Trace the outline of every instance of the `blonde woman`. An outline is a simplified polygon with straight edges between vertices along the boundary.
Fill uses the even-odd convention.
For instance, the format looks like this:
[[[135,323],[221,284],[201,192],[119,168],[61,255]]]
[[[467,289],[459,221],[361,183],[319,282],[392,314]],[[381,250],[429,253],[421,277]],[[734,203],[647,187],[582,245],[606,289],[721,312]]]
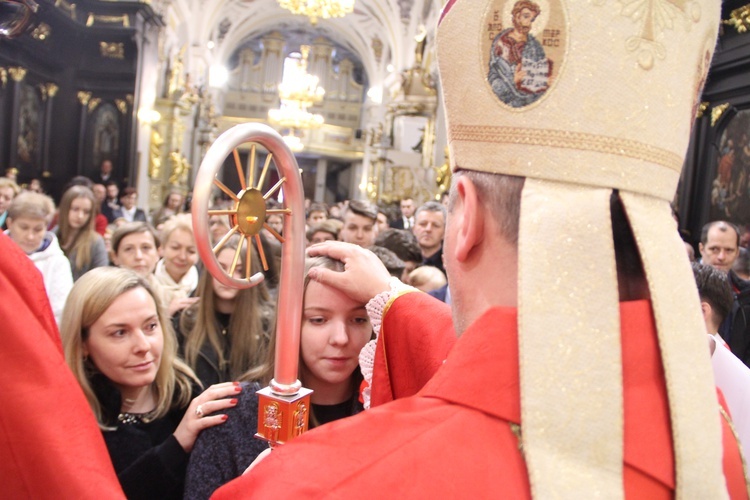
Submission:
[[[190,214],[178,214],[169,219],[163,226],[160,236],[161,244],[158,249],[161,260],[156,264],[155,275],[164,293],[163,302],[168,308],[170,316],[195,303],[198,298],[191,297],[198,284],[199,274],[195,265],[198,261],[198,255],[192,227],[192,220]]]
[[[153,291],[144,279],[126,269],[103,267],[90,271],[74,285],[66,304],[61,325],[61,334],[66,361],[81,387],[98,422],[120,482],[128,498],[181,498],[188,456],[199,433],[204,429],[224,423],[228,417],[212,413],[234,406],[242,387],[232,382],[212,386],[198,395],[197,381],[192,371],[178,358],[176,341],[167,319],[157,304]]]
[[[98,206],[93,191],[86,186],[74,185],[64,192],[60,205],[58,225],[55,230],[62,249],[69,259],[74,281],[78,280],[82,275],[91,269],[108,265],[109,261],[104,240],[96,231],[95,223],[98,212]]]

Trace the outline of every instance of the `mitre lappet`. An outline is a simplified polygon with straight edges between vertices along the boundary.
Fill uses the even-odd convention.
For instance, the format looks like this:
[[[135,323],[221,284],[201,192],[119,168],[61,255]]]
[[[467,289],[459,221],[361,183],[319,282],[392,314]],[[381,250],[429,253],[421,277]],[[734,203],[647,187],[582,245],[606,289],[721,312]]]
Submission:
[[[670,410],[678,497],[726,498],[722,466],[721,427],[698,298],[689,263],[669,206],[677,187],[695,113],[714,50],[720,19],[720,1],[642,2],[603,0],[450,0],[444,11],[437,32],[438,63],[442,82],[452,169],[480,171],[526,177],[520,209],[518,306],[523,449],[535,498],[623,498],[623,389],[617,273],[610,215],[610,197],[617,189],[636,241],[648,283],[665,376]]]

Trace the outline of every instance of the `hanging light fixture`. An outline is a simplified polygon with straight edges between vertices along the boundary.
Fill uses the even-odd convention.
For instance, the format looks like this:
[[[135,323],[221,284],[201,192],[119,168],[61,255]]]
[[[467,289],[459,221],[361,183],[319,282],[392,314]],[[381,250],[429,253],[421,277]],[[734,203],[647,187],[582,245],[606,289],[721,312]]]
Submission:
[[[302,46],[300,50],[301,56],[294,64],[285,65],[283,82],[278,86],[279,92],[280,104],[279,108],[269,110],[269,120],[278,127],[288,130],[288,135],[283,137],[293,150],[298,151],[303,147],[298,136],[294,132],[300,130],[318,128],[325,122],[322,115],[309,112],[307,108],[321,102],[325,94],[325,90],[319,86],[319,77],[307,73],[307,57],[309,53],[310,46]]]
[[[318,19],[325,19],[342,17],[352,12],[354,5],[354,0],[277,0],[280,6],[294,14],[307,16],[313,26],[317,24]]]

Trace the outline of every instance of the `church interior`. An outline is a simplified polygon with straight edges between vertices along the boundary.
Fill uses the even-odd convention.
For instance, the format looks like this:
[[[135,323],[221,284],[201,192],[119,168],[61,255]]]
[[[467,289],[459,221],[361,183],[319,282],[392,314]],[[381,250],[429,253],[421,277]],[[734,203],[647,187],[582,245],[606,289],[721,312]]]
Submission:
[[[238,123],[255,122],[273,125],[293,152],[301,169],[305,194],[310,200],[330,204],[349,199],[368,199],[382,206],[396,205],[402,197],[422,201],[438,198],[450,185],[450,170],[434,38],[444,0],[129,0],[14,0],[0,3],[0,168],[17,169],[19,185],[40,178],[48,193],[58,200],[66,181],[77,175],[94,175],[103,160],[112,160],[115,176],[141,193],[138,204],[148,211],[159,206],[166,193],[176,188],[189,195],[205,152],[220,134]],[[682,233],[695,242],[705,221],[722,218],[744,226],[750,224],[750,49],[750,5],[741,0],[723,1],[720,40],[697,111],[682,176],[674,204]],[[656,44],[663,30],[678,29],[692,2],[660,0],[672,17],[664,27],[652,19],[633,17],[643,43],[634,49],[640,62],[659,55],[641,48]],[[240,162],[250,161],[249,145],[239,149]],[[228,172],[223,182],[230,186],[238,181]],[[613,9],[629,2],[610,0]]]

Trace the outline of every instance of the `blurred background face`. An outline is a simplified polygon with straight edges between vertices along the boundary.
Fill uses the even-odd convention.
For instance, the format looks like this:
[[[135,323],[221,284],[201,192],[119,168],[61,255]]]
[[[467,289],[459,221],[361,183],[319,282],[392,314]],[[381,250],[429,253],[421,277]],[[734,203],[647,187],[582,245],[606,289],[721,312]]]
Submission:
[[[212,278],[213,282],[213,287],[215,295],[217,310],[224,312],[228,312],[226,307],[222,307],[233,303],[240,290],[235,288],[225,286],[214,278]],[[235,249],[224,247],[216,257],[222,269],[229,275],[235,252]],[[236,279],[243,279],[243,274],[242,263],[238,262],[234,272],[231,276]]]
[[[165,269],[175,282],[179,282],[198,260],[198,253],[192,233],[182,229],[176,229],[170,234],[168,239],[164,244],[162,248],[162,253]]]
[[[180,209],[183,203],[183,196],[177,193],[173,193],[169,195],[167,203],[167,208],[176,211]]]
[[[374,220],[350,211],[344,215],[344,224],[340,232],[339,236],[342,241],[355,244],[364,247],[372,246],[377,235],[377,229]]]
[[[414,230],[414,234],[417,238],[419,244],[423,251],[436,250],[441,246],[445,231],[445,222],[442,213],[425,210],[418,213],[415,223]]]
[[[403,216],[404,217],[408,218],[412,217],[416,208],[415,204],[414,204],[413,200],[409,199],[405,199],[400,202],[400,209]]]
[[[91,200],[87,198],[81,197],[79,198],[75,198],[71,203],[68,215],[68,221],[72,229],[81,229],[89,222],[93,209]]]
[[[0,215],[6,212],[10,205],[10,204],[14,197],[14,192],[12,188],[8,187],[0,187]]]
[[[266,221],[277,233],[282,234],[283,230],[283,221],[282,216],[273,214],[267,217]]]
[[[120,198],[120,202],[123,207],[128,210],[132,209],[135,205],[137,198],[137,193],[134,193],[129,195],[125,195]]]
[[[220,241],[221,239],[230,229],[228,217],[224,215],[217,215],[209,217],[209,231],[212,242],[214,245]]]
[[[116,265],[133,271],[145,278],[153,272],[157,263],[159,258],[157,249],[153,235],[149,231],[135,233],[129,234],[121,239],[118,247],[118,251],[113,260]]]
[[[378,233],[381,233],[389,229],[389,224],[387,216],[381,212],[379,212],[377,216],[377,219]]]
[[[39,248],[46,233],[47,224],[46,220],[42,219],[25,217],[19,217],[15,219],[8,219],[7,224],[10,237],[25,253],[29,254],[33,253]]]
[[[107,197],[111,199],[117,199],[118,193],[119,195],[119,190],[117,186],[115,184],[111,184],[106,186],[106,189]]]
[[[314,211],[309,214],[307,221],[308,225],[313,226],[328,219],[326,212],[320,211]]]
[[[326,231],[316,231],[312,236],[310,243],[311,244],[321,243],[325,241],[335,241],[335,237],[330,233]]]
[[[92,188],[92,190],[94,194],[96,199],[99,203],[103,202],[106,197],[107,193],[107,191],[104,185],[100,184],[94,184]]]

